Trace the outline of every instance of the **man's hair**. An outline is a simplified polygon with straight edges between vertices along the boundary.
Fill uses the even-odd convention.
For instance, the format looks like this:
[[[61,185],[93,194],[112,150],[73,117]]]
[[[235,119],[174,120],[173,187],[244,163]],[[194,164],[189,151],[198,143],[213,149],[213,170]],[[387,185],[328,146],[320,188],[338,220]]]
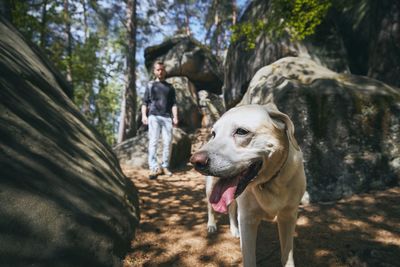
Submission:
[[[163,65],[164,67],[164,63],[163,62],[158,60],[159,61],[155,61],[153,65],[153,69],[154,69],[156,65]]]

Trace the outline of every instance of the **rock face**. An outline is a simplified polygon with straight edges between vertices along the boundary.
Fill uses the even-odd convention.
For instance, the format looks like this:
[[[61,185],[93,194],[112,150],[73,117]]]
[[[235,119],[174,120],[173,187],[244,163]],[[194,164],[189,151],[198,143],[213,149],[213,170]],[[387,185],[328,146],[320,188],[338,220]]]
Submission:
[[[123,174],[115,157],[110,148],[86,121],[64,92],[68,92],[60,78],[53,74],[57,72],[50,68],[51,64],[43,57],[31,49],[14,29],[3,21],[0,21],[0,152],[0,266],[122,266],[122,260],[130,248],[130,244],[139,220],[137,192],[133,185]]]
[[[172,84],[175,88],[178,107],[179,126],[187,132],[192,132],[200,126],[201,122],[201,115],[199,111],[198,104],[197,94],[195,86],[190,82],[188,78],[184,77],[172,77],[165,80]]]
[[[210,51],[198,42],[187,36],[176,36],[158,45],[150,47],[145,49],[145,63],[149,74],[152,74],[153,63],[158,60],[163,61],[167,72],[167,81],[173,85],[176,91],[177,103],[179,115],[179,126],[181,129],[174,128],[174,136],[170,166],[174,168],[187,163],[191,153],[191,143],[190,139],[186,133],[192,133],[202,126],[202,122],[204,115],[199,105],[198,94],[199,90],[206,90],[210,95],[214,95],[211,91],[220,94],[222,86],[223,75],[220,68],[221,65],[216,57],[212,55]],[[141,115],[140,113],[137,120],[140,127],[137,137],[128,140],[114,147],[114,149],[120,162],[136,168],[148,168],[148,164],[147,160],[148,154],[148,139],[147,132],[143,132],[148,128],[142,125],[141,120]]]
[[[285,36],[276,40],[271,40],[265,33],[261,33],[256,40],[256,50],[245,50],[244,40],[231,45],[228,51],[225,65],[226,69],[223,90],[226,107],[229,108],[238,103],[246,91],[250,80],[258,69],[270,64],[283,57],[291,56],[308,57],[323,66],[340,73],[350,73],[371,77],[400,88],[400,52],[400,2],[396,0],[388,0],[381,3],[370,1],[360,1],[349,4],[351,8],[344,9],[345,11],[333,9],[329,13],[325,23],[317,27],[315,34],[300,42],[290,40]],[[248,21],[253,22],[259,20],[268,21],[269,1],[261,0],[253,0],[240,19],[238,23]]]
[[[155,61],[159,60],[163,61],[166,67],[167,77],[180,76],[186,76],[195,86],[197,90],[206,90],[220,95],[223,81],[223,74],[220,68],[221,64],[216,57],[212,55],[208,49],[195,40],[187,36],[176,36],[166,41],[159,45],[149,47],[145,49],[145,64],[148,72],[152,74],[152,68]]]
[[[335,200],[356,193],[365,192],[371,189],[379,189],[400,183],[400,91],[381,82],[367,77],[336,73],[325,68],[306,58],[288,57],[279,60],[270,65],[260,69],[254,76],[245,95],[239,105],[252,103],[263,104],[273,101],[279,109],[290,116],[294,123],[296,130],[295,134],[304,154],[306,173],[308,184],[307,190],[312,201],[322,201]]]
[[[176,100],[178,104],[179,127],[183,129],[185,132],[190,133],[194,132],[201,124],[201,114],[200,110],[198,106],[198,98],[195,86],[190,81],[188,78],[175,76],[166,79],[166,81],[170,83],[174,86],[176,93]],[[141,105],[139,105],[137,112],[137,117],[136,119],[139,130],[138,133],[147,128],[142,123]]]
[[[142,132],[137,136],[133,138],[127,140],[117,145],[113,148],[121,164],[128,165],[133,168],[143,168],[148,169],[148,132]],[[177,167],[187,163],[189,158],[191,154],[191,142],[187,134],[182,130],[178,128],[174,128],[173,133],[173,140],[171,154],[170,167],[173,169]],[[158,153],[158,157],[161,161],[161,145],[162,143],[160,139]]]
[[[266,33],[261,33],[256,40],[256,49],[251,50],[247,49],[244,41],[237,42],[230,45],[225,62],[225,75],[223,91],[225,102],[227,109],[231,108],[239,102],[245,93],[252,77],[260,68],[270,64],[283,57],[294,56],[308,57],[333,70],[339,72],[348,72],[349,69],[344,47],[341,39],[330,23],[319,27],[318,34],[303,41],[291,41],[288,36],[284,36],[273,41]],[[261,0],[254,0],[247,8],[239,20],[239,23],[248,21],[253,22],[259,20],[268,22],[269,1]]]
[[[198,92],[199,98],[199,105],[201,110],[202,118],[201,127],[204,128],[211,128],[213,125],[220,117],[225,111],[225,109],[222,98],[214,94],[208,92],[204,90],[202,90]]]
[[[336,29],[342,37],[351,72],[355,74],[364,75],[377,79],[393,86],[400,87],[400,81],[398,78],[400,74],[400,2],[397,0],[386,0],[381,2],[367,1],[356,1],[347,9],[343,12],[332,12],[331,18],[335,23]]]

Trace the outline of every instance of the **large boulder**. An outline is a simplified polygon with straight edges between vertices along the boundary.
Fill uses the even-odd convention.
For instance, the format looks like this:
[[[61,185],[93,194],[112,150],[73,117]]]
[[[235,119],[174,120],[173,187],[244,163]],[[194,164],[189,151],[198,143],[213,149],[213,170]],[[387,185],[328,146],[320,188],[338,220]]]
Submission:
[[[27,44],[19,34],[9,25],[1,19],[0,29],[0,176],[0,266],[105,266],[122,266],[122,260],[130,248],[139,219],[137,191],[131,182],[123,175],[116,158],[111,149],[83,117],[64,92],[69,91],[61,77],[45,58],[31,49],[32,44]]]
[[[400,1],[396,0],[386,0],[379,3],[372,1],[355,1],[350,4],[350,8],[346,8],[342,10],[337,10],[333,9],[328,18],[335,23],[336,30],[342,37],[343,43],[345,47],[351,73],[361,75],[366,75],[384,82],[393,86],[400,87],[400,79],[398,79],[400,72]]]
[[[255,41],[255,49],[248,49],[245,40],[240,40],[231,44],[228,50],[225,62],[225,73],[223,91],[226,107],[230,108],[237,104],[246,92],[250,81],[255,73],[261,68],[272,63],[281,58],[291,56],[308,57],[318,62],[322,65],[337,72],[349,72],[349,65],[346,56],[346,51],[341,38],[331,20],[317,28],[316,34],[301,41],[292,41],[287,34],[272,40],[267,33],[261,32]],[[238,23],[261,21],[268,22],[268,17],[270,5],[270,1],[262,0],[253,0],[247,7],[239,19]]]
[[[189,79],[185,77],[170,77],[165,80],[170,83],[174,86],[176,93],[176,98],[178,110],[179,123],[179,127],[183,129],[186,132],[191,133],[195,131],[201,124],[201,114],[200,110],[198,106],[198,99],[196,90],[195,86],[191,83]],[[138,134],[139,134],[148,127],[143,125],[142,120],[141,105],[139,105],[137,110],[137,114],[136,120],[138,127]]]
[[[338,199],[356,193],[365,192],[372,189],[379,189],[400,183],[400,91],[381,82],[367,77],[336,73],[319,65],[307,58],[289,57],[278,60],[270,65],[260,69],[254,76],[245,95],[239,105],[252,103],[263,104],[273,101],[279,109],[289,115],[293,121],[296,129],[295,135],[304,153],[306,174],[308,182],[308,191],[312,201],[324,201]]]
[[[113,149],[117,156],[120,163],[124,165],[128,166],[132,168],[143,168],[148,169],[148,132],[142,131],[135,137],[127,140],[117,145]],[[188,135],[184,131],[179,128],[173,128],[173,137],[171,153],[170,164],[171,169],[186,165],[191,154],[191,141]],[[158,159],[161,160],[161,156],[162,150],[161,148],[162,142],[160,139],[158,149]]]
[[[199,100],[199,105],[201,112],[202,116],[201,127],[204,128],[211,128],[214,124],[220,117],[225,111],[225,107],[223,101],[223,99],[219,96],[204,90],[202,90],[198,92]]]
[[[226,104],[228,108],[234,106],[244,94],[252,77],[258,69],[284,57],[290,56],[309,57],[321,65],[339,73],[350,73],[372,77],[393,86],[400,87],[400,52],[400,0],[386,0],[379,4],[373,1],[354,1],[344,4],[345,8],[336,8],[343,5],[334,4],[323,23],[316,28],[315,34],[299,42],[290,40],[286,35],[273,41],[264,33],[257,35],[255,49],[247,51],[243,40],[230,45],[226,60],[226,72],[223,89]],[[268,21],[269,10],[271,1],[261,0],[254,0],[248,6],[238,22]]]
[[[178,76],[186,76],[195,86],[197,90],[206,90],[220,95],[223,82],[223,74],[221,68],[221,64],[216,56],[214,56],[209,49],[194,39],[188,36],[179,35],[165,41],[158,45],[145,48],[145,64],[148,71],[152,76],[152,68],[155,61],[159,60],[163,61],[166,67],[167,77]]]
[[[176,97],[178,109],[179,127],[183,129],[187,132],[192,132],[196,130],[201,124],[201,117],[200,112],[198,106],[198,101],[197,94],[196,90],[194,86],[187,77],[169,77],[166,81],[170,83],[174,86],[176,93]]]

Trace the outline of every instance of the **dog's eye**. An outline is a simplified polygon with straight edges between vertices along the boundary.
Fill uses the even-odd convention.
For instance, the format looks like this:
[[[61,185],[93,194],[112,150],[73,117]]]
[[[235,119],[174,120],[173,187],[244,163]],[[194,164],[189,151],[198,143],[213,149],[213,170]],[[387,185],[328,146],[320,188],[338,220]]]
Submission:
[[[215,135],[215,131],[212,131],[211,134],[211,138],[214,138],[216,134]]]
[[[241,128],[237,128],[235,132],[235,135],[246,135],[250,132],[245,129]]]

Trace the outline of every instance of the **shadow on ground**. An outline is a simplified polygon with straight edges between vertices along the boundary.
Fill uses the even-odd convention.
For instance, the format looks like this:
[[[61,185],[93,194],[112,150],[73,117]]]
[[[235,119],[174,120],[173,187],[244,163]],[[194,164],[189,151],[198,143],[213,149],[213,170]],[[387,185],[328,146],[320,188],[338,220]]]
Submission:
[[[230,235],[228,219],[224,214],[219,216],[218,234],[208,235],[206,230],[207,218],[203,177],[188,167],[176,171],[172,177],[161,176],[155,181],[148,180],[146,170],[125,170],[126,175],[131,178],[138,189],[142,214],[141,223],[136,238],[133,242],[133,252],[126,257],[125,267],[142,266],[242,266],[239,240]],[[397,266],[400,259],[400,187],[361,195],[334,203],[304,206],[300,208],[300,212],[295,240],[295,258],[296,266],[316,267],[325,266],[339,267],[344,266]],[[260,226],[257,244],[257,266],[280,266],[280,251],[277,230],[275,223],[263,222]]]

